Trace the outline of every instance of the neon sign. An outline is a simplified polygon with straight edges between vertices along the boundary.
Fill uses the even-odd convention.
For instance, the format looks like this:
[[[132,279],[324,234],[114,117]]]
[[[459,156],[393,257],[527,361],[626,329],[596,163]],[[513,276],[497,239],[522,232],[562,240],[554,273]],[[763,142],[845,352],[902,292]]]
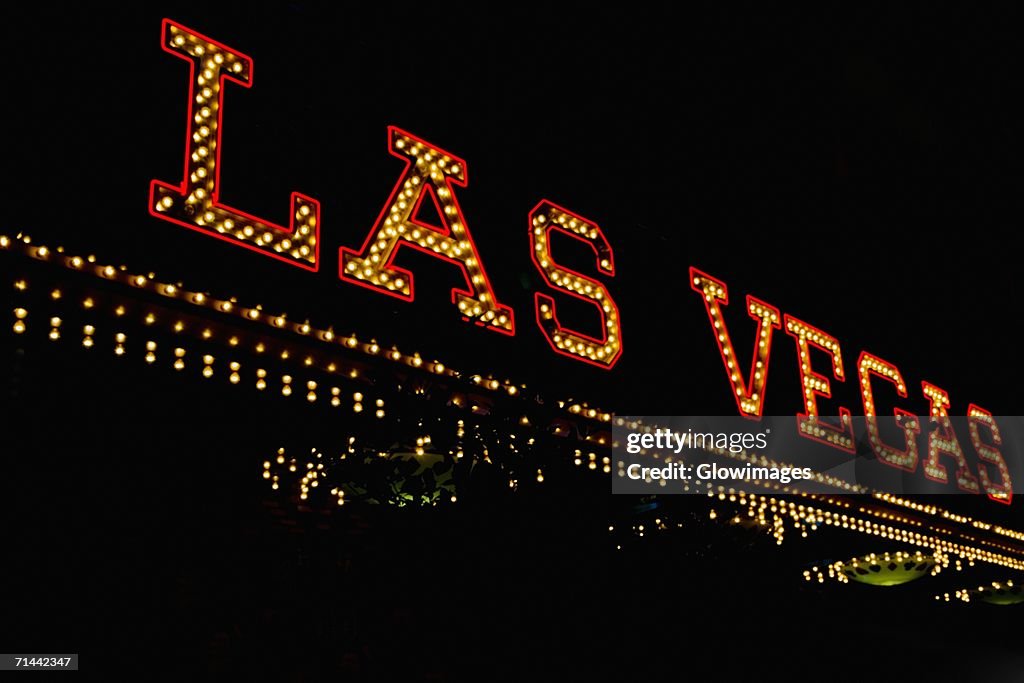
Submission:
[[[393,125],[387,129],[388,151],[406,164],[360,248],[339,247],[339,280],[405,301],[414,300],[415,274],[393,263],[404,246],[459,267],[466,287],[451,290],[452,301],[463,319],[493,332],[515,335],[515,311],[503,302],[491,283],[458,200],[458,191],[468,185],[467,161]],[[219,198],[225,83],[232,82],[247,88],[253,85],[253,60],[242,53],[166,18],[162,24],[161,47],[190,65],[184,175],[179,185],[153,179],[148,203],[151,215],[310,271],[319,271],[322,219],[318,200],[294,191],[290,198],[290,225],[280,226],[224,204]],[[729,302],[726,283],[692,267],[689,286],[701,296],[739,415],[756,420],[763,415],[772,345],[779,329],[795,340],[803,408],[797,415],[799,434],[851,454],[856,453],[850,408],[838,406],[838,425],[820,418],[819,399],[832,399],[833,384],[847,381],[840,341],[821,329],[751,295],[746,298],[747,313],[756,323],[751,366],[745,377],[722,312]],[[527,215],[530,256],[543,282],[553,291],[534,293],[534,314],[540,332],[555,353],[609,371],[623,357],[622,326],[620,311],[606,282],[560,265],[549,238],[554,231],[582,243],[594,253],[596,273],[604,279],[615,277],[613,248],[597,222],[543,199]],[[979,458],[978,476],[972,472],[947,416],[951,405],[946,391],[925,381],[921,388],[937,428],[929,432],[926,458],[919,455],[915,439],[922,427],[910,411],[894,409],[905,436],[902,449],[883,441],[878,429],[872,380],[884,380],[894,385],[898,396],[907,399],[908,387],[896,365],[864,351],[857,360],[856,373],[871,448],[882,463],[913,473],[920,466],[926,478],[947,484],[952,478],[960,489],[1008,503],[1011,497],[1010,475],[1000,451],[1000,433],[990,412],[971,403],[968,409],[971,442]],[[602,335],[596,336],[568,328],[559,321],[556,295],[581,300],[596,309]],[[439,219],[435,225],[420,218],[420,210],[428,200]],[[812,368],[812,350],[828,355],[830,368]]]
[[[852,454],[856,453],[851,410],[845,406],[838,406],[839,424],[819,419],[818,398],[833,398],[830,378],[814,370],[811,363],[811,348],[828,356],[831,361],[831,378],[844,383],[846,379],[840,341],[826,332],[788,314],[780,315],[779,309],[751,296],[747,296],[748,314],[758,323],[754,344],[754,359],[749,378],[743,378],[721,307],[728,304],[727,284],[695,268],[690,268],[691,288],[702,297],[740,414],[755,421],[762,416],[773,332],[782,317],[787,335],[794,337],[805,410],[796,416],[799,435]],[[940,483],[950,483],[948,464],[956,466],[953,475],[957,488],[969,493],[985,493],[993,500],[1008,504],[1012,501],[1012,484],[1005,460],[999,450],[1001,439],[997,425],[990,412],[973,404],[968,407],[967,415],[971,441],[979,459],[979,478],[973,474],[949,419],[950,399],[946,391],[924,380],[921,394],[930,403],[930,417],[935,427],[928,433],[928,452],[922,468],[925,477]],[[902,408],[894,408],[895,420],[904,430],[905,446],[899,449],[883,441],[878,426],[872,377],[882,378],[894,384],[899,398],[908,398],[907,386],[897,366],[865,351],[859,355],[857,374],[869,445],[877,459],[887,465],[909,472],[917,472],[919,458],[916,441],[921,428],[914,414]],[[995,482],[986,470],[986,465],[993,467],[999,477]]]
[[[388,151],[407,163],[389,198],[360,249],[340,247],[340,280],[409,302],[414,298],[414,273],[392,264],[401,247],[409,247],[459,267],[467,286],[452,290],[452,300],[463,319],[508,336],[515,333],[515,311],[501,302],[490,281],[457,198],[457,189],[468,185],[467,162],[410,133],[393,126],[388,128]],[[219,200],[220,151],[224,120],[224,84],[228,81],[252,87],[253,59],[175,22],[163,20],[161,48],[189,63],[190,79],[184,177],[179,186],[153,179],[148,207],[152,215],[316,273],[320,266],[321,211],[317,200],[294,191],[291,197],[291,224],[285,228],[226,205]],[[596,280],[558,265],[547,238],[553,229],[575,238],[593,248],[598,257],[597,270],[605,276],[614,276],[612,248],[597,224],[544,200],[530,213],[532,256],[542,277],[551,288],[596,305],[604,334],[599,339],[567,329],[558,322],[554,298],[540,293],[536,295],[536,318],[541,331],[557,353],[609,370],[622,355],[620,315],[608,289]],[[419,210],[428,197],[442,224],[433,226],[419,219]]]
[[[502,333],[514,334],[514,316],[511,308],[498,302],[455,195],[454,186],[466,187],[468,175],[466,162],[395,127],[388,127],[389,152],[405,161],[406,166],[361,250],[355,251],[342,247],[340,255],[340,279],[405,300],[413,300],[413,273],[391,264],[400,247],[408,246],[461,267],[467,286],[465,290],[453,289],[452,298],[463,318]],[[416,219],[423,200],[429,196],[443,225],[434,227]]]
[[[149,210],[152,215],[312,271],[319,268],[320,207],[316,200],[296,192],[291,194],[291,221],[289,227],[279,226],[219,202],[220,155],[223,124],[224,82],[231,81],[248,88],[253,83],[253,60],[245,55],[169,20],[163,20],[162,46],[165,51],[189,62],[190,74],[184,177],[178,187],[155,179],[151,184]]]

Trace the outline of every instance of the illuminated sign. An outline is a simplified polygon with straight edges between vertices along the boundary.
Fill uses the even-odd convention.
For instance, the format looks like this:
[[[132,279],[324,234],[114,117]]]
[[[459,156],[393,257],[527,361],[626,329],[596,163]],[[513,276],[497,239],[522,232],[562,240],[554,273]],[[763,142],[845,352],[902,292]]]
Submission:
[[[189,63],[190,78],[184,176],[179,186],[156,180],[151,182],[150,214],[314,272],[318,270],[322,221],[318,201],[296,192],[291,195],[291,224],[286,228],[225,205],[219,199],[220,150],[224,121],[224,85],[228,80],[250,88],[253,81],[253,59],[171,20],[163,21],[162,48]],[[489,280],[457,198],[456,188],[468,185],[467,162],[401,129],[388,127],[389,152],[407,164],[361,249],[340,248],[340,279],[408,302],[414,299],[414,274],[393,264],[395,256],[404,245],[460,267],[466,288],[452,290],[452,299],[462,317],[490,330],[512,335],[516,332],[514,310],[501,303]],[[597,270],[608,276],[614,275],[612,249],[598,225],[549,202],[542,202],[529,214],[534,261],[545,282],[553,288],[596,305],[602,323],[603,337],[597,338],[567,329],[558,322],[554,298],[537,293],[536,314],[539,327],[555,352],[610,370],[623,351],[618,311],[607,288],[596,280],[558,265],[547,237],[553,229],[584,242],[598,254]],[[442,224],[429,225],[418,218],[420,208],[428,197]]]
[[[726,283],[694,268],[690,268],[691,288],[703,298],[708,316],[740,414],[751,419],[762,417],[773,333],[782,320],[787,334],[794,337],[805,410],[796,416],[800,435],[852,454],[856,452],[851,409],[840,405],[833,413],[839,416],[838,424],[819,419],[818,397],[832,399],[831,379],[812,368],[812,349],[825,354],[831,361],[831,378],[844,383],[846,378],[840,341],[826,332],[788,314],[780,315],[779,309],[749,295],[747,299],[748,314],[757,322],[752,365],[747,378],[743,376],[722,311],[729,301]],[[991,499],[1008,504],[1012,498],[1012,485],[1005,461],[998,448],[1002,444],[998,428],[990,412],[973,404],[966,410],[971,442],[979,458],[978,477],[973,474],[949,418],[950,400],[946,391],[926,381],[921,381],[922,395],[930,403],[930,418],[935,427],[928,433],[928,452],[921,468],[927,478],[940,483],[950,483],[949,465],[954,465],[953,478],[959,490],[971,493],[985,492]],[[914,414],[902,408],[894,408],[896,422],[903,429],[905,444],[901,450],[883,441],[878,428],[872,377],[881,378],[893,384],[900,399],[908,397],[907,385],[895,364],[864,351],[857,362],[857,377],[869,444],[877,459],[887,465],[910,472],[917,472],[919,459],[916,440],[921,428]],[[993,481],[985,466],[993,467],[999,478]]]
[[[466,287],[452,289],[452,302],[464,320],[505,335],[516,334],[515,312],[493,287],[457,195],[468,183],[468,162],[398,127],[387,127],[388,152],[406,163],[377,219],[359,249],[340,246],[340,280],[408,302],[414,299],[415,274],[394,264],[394,259],[405,246],[459,267]],[[225,83],[253,87],[253,59],[171,20],[163,21],[161,43],[163,50],[187,62],[190,70],[184,173],[179,185],[152,180],[148,209],[155,216],[313,272],[319,271],[323,222],[318,201],[295,191],[290,198],[290,222],[286,228],[224,204],[219,198]],[[751,367],[744,376],[722,310],[730,303],[725,282],[691,267],[690,287],[702,297],[730,390],[741,416],[759,420],[763,413],[773,341],[780,330],[794,339],[803,396],[797,422],[800,435],[851,454],[856,452],[851,409],[841,404],[832,412],[840,417],[836,422],[820,419],[819,399],[833,399],[833,384],[846,382],[847,374],[840,341],[821,329],[751,295],[746,298],[747,313],[756,323]],[[618,306],[604,281],[559,264],[550,236],[554,231],[582,243],[594,253],[596,274],[605,279],[615,277],[613,248],[597,222],[543,199],[527,215],[530,256],[541,278],[551,291],[533,295],[537,327],[555,353],[610,371],[623,356],[622,323]],[[920,384],[936,427],[928,433],[927,454],[919,454],[915,439],[922,427],[912,413],[902,408],[893,409],[905,436],[903,446],[884,442],[877,426],[873,381],[892,383],[899,398],[909,397],[908,386],[895,364],[863,351],[854,369],[871,448],[882,463],[944,483],[954,482],[962,491],[985,494],[1004,503],[1011,499],[1011,481],[1000,450],[1000,433],[991,412],[972,404],[967,408],[971,443],[980,460],[976,476],[949,421],[950,400],[946,391],[926,381]],[[598,337],[565,327],[559,320],[556,296],[576,298],[594,307],[602,334]],[[425,202],[438,216],[434,225],[419,216]],[[826,355],[828,367],[812,366],[812,352]]]
[[[291,219],[289,227],[279,226],[219,202],[220,157],[223,117],[223,85],[228,80],[250,88],[253,81],[253,62],[251,58],[166,19],[163,23],[162,47],[165,51],[188,62],[190,73],[184,177],[178,186],[154,180],[151,185],[149,207],[153,215],[313,271],[319,267],[320,208],[316,200],[296,192],[291,195]]]

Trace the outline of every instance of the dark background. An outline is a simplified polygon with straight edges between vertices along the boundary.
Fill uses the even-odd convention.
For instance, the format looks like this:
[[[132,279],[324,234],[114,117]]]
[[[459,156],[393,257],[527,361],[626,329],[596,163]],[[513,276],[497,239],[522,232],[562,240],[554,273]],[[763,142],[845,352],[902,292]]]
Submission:
[[[1016,341],[1020,156],[1019,40],[1010,16],[940,13],[933,8],[806,14],[578,5],[566,8],[333,6],[298,3],[164,3],[151,10],[102,5],[20,7],[4,16],[5,234],[24,230],[41,242],[110,260],[387,343],[463,368],[519,379],[548,396],[579,398],[632,414],[731,414],[735,410],[700,299],[688,286],[685,269],[694,265],[728,283],[734,344],[748,355],[752,328],[741,307],[748,292],[827,331],[842,342],[848,376],[861,348],[898,364],[912,391],[903,406],[923,414],[928,404],[915,389],[925,379],[949,390],[955,414],[974,401],[997,414],[1018,414]],[[972,607],[929,614],[931,606],[858,585],[816,596],[796,584],[798,560],[768,548],[752,556],[712,530],[613,558],[606,535],[607,495],[584,487],[438,514],[366,512],[305,536],[272,532],[253,472],[278,436],[272,423],[247,433],[248,409],[161,379],[83,363],[33,362],[31,348],[14,364],[21,383],[4,411],[10,493],[5,526],[26,550],[10,553],[10,595],[18,598],[4,650],[49,648],[47,634],[111,666],[123,641],[134,663],[163,650],[297,680],[391,675],[492,678],[561,661],[569,671],[601,672],[623,629],[707,663],[727,645],[756,648],[750,665],[793,670],[850,656],[848,646],[910,642],[904,664],[930,673],[1005,665],[1014,650],[999,639],[1017,621]],[[314,275],[153,218],[146,211],[149,180],[180,181],[188,67],[159,48],[164,15],[254,57],[255,87],[226,86],[221,198],[255,215],[283,223],[291,190],[316,197],[323,206],[321,270]],[[405,304],[337,280],[337,249],[361,245],[403,168],[386,150],[390,123],[467,160],[470,182],[458,198],[498,297],[516,310],[517,335],[510,339],[462,323],[448,298],[457,270],[407,249],[397,260],[416,274],[417,302]],[[600,223],[615,251],[616,277],[607,282],[623,317],[624,354],[610,374],[553,354],[533,322],[533,292],[543,287],[530,262],[526,214],[543,197]],[[777,335],[765,412],[785,415],[801,407],[792,340]],[[632,603],[615,590],[629,576],[649,577],[677,597]],[[591,310],[559,297],[560,315],[583,329],[596,322]],[[991,519],[1019,520],[1018,508],[949,501]],[[588,254],[559,242],[559,259],[592,274]],[[839,404],[860,411],[854,382],[832,382]],[[841,542],[799,557],[853,555]],[[74,547],[71,557],[43,542],[47,534]],[[425,565],[436,605],[421,596]],[[261,611],[261,585],[276,616]],[[851,625],[833,637],[834,619]],[[333,661],[353,654],[357,668]]]

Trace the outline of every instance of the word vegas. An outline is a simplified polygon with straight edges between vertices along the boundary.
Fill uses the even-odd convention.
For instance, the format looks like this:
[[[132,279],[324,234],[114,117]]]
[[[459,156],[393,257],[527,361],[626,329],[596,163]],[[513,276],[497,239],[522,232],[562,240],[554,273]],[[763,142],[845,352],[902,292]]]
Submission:
[[[319,270],[321,217],[319,201],[300,193],[292,193],[289,226],[280,226],[219,202],[220,144],[223,125],[223,85],[228,80],[249,88],[253,81],[253,59],[171,20],[163,20],[161,48],[190,64],[190,87],[184,175],[177,186],[157,180],[151,182],[149,209],[152,215],[313,272]],[[456,197],[456,187],[467,187],[467,162],[397,127],[388,127],[388,151],[406,164],[377,220],[360,249],[340,248],[340,279],[408,302],[414,299],[414,274],[392,264],[401,247],[411,247],[461,268],[467,288],[452,290],[452,299],[463,318],[491,330],[510,335],[515,333],[514,311],[497,298]],[[796,343],[805,411],[797,416],[800,434],[854,454],[855,444],[850,409],[839,408],[839,424],[818,420],[817,396],[831,398],[830,380],[811,368],[810,346],[831,356],[833,377],[846,381],[839,341],[820,330],[748,295],[747,313],[757,322],[753,366],[748,377],[743,378],[721,310],[729,302],[725,283],[691,268],[691,287],[702,296],[740,415],[758,420],[762,414],[773,331],[783,324]],[[532,259],[547,286],[595,306],[602,322],[600,339],[560,325],[555,300],[547,294],[535,293],[535,314],[540,330],[556,353],[605,369],[612,369],[623,353],[620,313],[606,286],[556,262],[550,249],[553,230],[581,241],[593,249],[599,273],[614,277],[613,251],[601,228],[594,222],[544,199],[527,215]],[[968,410],[971,440],[980,460],[994,467],[1000,478],[994,482],[983,465],[974,476],[948,420],[949,398],[945,390],[924,381],[921,386],[939,426],[930,433],[924,475],[938,482],[949,482],[942,456],[956,464],[954,477],[959,488],[1009,503],[1012,494],[1008,469],[998,447],[1002,443],[992,414],[972,403]],[[915,437],[921,428],[911,412],[895,409],[907,437],[903,450],[882,442],[876,422],[871,380],[877,378],[895,385],[898,395],[907,398],[907,386],[896,365],[863,351],[856,367],[871,446],[882,463],[913,472],[919,460]],[[433,227],[417,220],[421,203],[429,196],[442,225]]]

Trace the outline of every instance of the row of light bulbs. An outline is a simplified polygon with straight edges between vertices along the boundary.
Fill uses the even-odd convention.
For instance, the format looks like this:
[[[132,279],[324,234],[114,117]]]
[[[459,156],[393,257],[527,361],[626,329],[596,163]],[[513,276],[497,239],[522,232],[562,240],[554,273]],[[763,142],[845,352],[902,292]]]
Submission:
[[[315,338],[328,343],[338,343],[369,356],[380,357],[443,376],[455,378],[467,378],[476,385],[493,392],[500,392],[512,397],[523,397],[526,391],[526,385],[479,374],[463,373],[440,361],[427,361],[417,352],[405,353],[392,346],[388,350],[374,340],[360,341],[355,334],[340,337],[329,327],[320,329],[306,321],[300,323],[291,321],[283,314],[266,314],[261,305],[242,306],[235,297],[223,299],[187,289],[183,285],[158,281],[153,273],[133,275],[125,266],[100,265],[92,254],[86,257],[67,255],[61,246],[53,250],[45,246],[34,246],[29,236],[21,234],[16,239],[0,234],[0,250],[18,250],[35,259],[61,265],[71,270],[93,274],[105,280],[118,282],[168,298],[196,306],[243,318],[252,322],[260,322],[277,330],[289,331],[302,336]],[[581,401],[557,400],[557,405],[576,417],[609,424],[612,418],[611,413]]]
[[[900,542],[961,558],[972,565],[976,560],[1024,572],[1024,560],[1019,549],[1014,549],[1016,557],[1003,553],[995,552],[964,543],[957,543],[937,536],[944,529],[932,529],[929,533],[898,527],[913,520],[901,517],[883,522],[876,522],[854,513],[845,501],[839,501],[846,506],[835,512],[807,502],[800,502],[801,498],[787,500],[782,498],[734,490],[709,492],[721,500],[729,500],[745,507],[747,516],[765,524],[769,515],[780,516],[796,523],[810,524],[813,530],[825,525]]]
[[[574,451],[574,463],[593,471],[610,473],[610,460],[608,456],[600,457],[593,451],[585,453],[580,448]],[[191,357],[186,346],[172,342],[170,346],[174,370],[179,371],[185,370],[187,359]],[[166,353],[165,343],[149,339],[144,342],[146,364],[158,363],[162,351]],[[289,374],[281,374],[280,379],[280,391],[283,396],[288,396],[304,385]],[[206,378],[212,378],[217,360],[213,354],[205,353],[197,357],[202,364],[202,375]],[[26,332],[26,322],[29,316],[28,309],[19,306],[15,311],[15,332],[19,334]],[[125,355],[129,336],[124,332],[115,332],[114,337],[114,353],[119,356]],[[232,359],[227,365],[230,372],[228,379],[233,385],[241,381],[242,364]],[[56,341],[61,339],[59,332],[66,323],[58,316],[50,316],[51,331],[50,338]],[[317,475],[314,471],[300,483],[300,499],[306,500],[309,486],[315,487]],[[83,345],[90,348],[95,344],[96,327],[89,324],[83,327]],[[314,402],[319,398],[317,392],[320,386],[316,380],[309,379],[305,383],[307,401]],[[263,368],[256,368],[256,390],[267,389],[268,371]],[[357,413],[362,412],[364,407],[364,395],[357,391],[352,394],[353,401],[352,410]],[[331,405],[340,407],[340,388],[330,387]],[[280,486],[279,475],[271,474],[268,467],[264,472],[265,478],[272,479],[272,488],[276,489]],[[422,454],[430,443],[429,437],[423,437],[417,444],[417,453]],[[49,297],[55,302],[66,298],[61,289],[52,289]],[[385,416],[383,399],[376,399],[376,417],[381,418]],[[82,307],[87,310],[95,309],[96,303],[92,296],[82,300]],[[156,315],[149,311],[143,321],[148,326],[156,323]],[[180,321],[171,328],[180,335],[186,328]],[[27,282],[20,280],[16,282],[16,290],[23,291],[27,290]],[[541,484],[544,480],[543,469],[537,469],[536,480]],[[458,420],[458,434],[464,434],[464,421]],[[115,312],[118,319],[126,314],[120,305]],[[207,329],[201,336],[205,339],[210,339],[212,335]],[[237,346],[237,341],[233,337],[230,346]],[[479,383],[484,379],[476,376],[474,382]],[[532,445],[535,439],[529,438],[527,444]],[[510,437],[513,441],[517,436],[511,433]],[[510,484],[514,487],[517,482],[513,479]]]
[[[95,258],[63,257],[63,265],[79,271],[88,263],[93,265],[93,272],[107,280],[121,279],[138,287],[151,287],[161,295],[211,307],[226,313],[243,311],[233,300],[223,301],[211,300],[206,294],[183,291],[181,286],[157,283],[152,276],[133,276],[111,266],[95,266]],[[972,562],[976,558],[1014,568],[1021,568],[1019,560],[931,538],[928,543],[968,557]],[[820,519],[814,517],[814,529],[819,521],[890,538],[906,536],[906,532],[890,526],[861,521],[854,523],[844,519],[840,522],[826,515]],[[876,497],[886,502],[907,506],[914,505],[931,514],[940,514],[952,521],[984,528],[985,523],[889,495],[875,493]],[[580,403],[558,402],[572,414],[607,422],[612,416]],[[611,472],[607,457],[598,462],[596,454],[589,453],[585,461],[578,450],[575,464],[606,473]],[[290,325],[295,332],[306,335],[316,332],[309,324],[288,323],[282,315],[268,319],[278,330]],[[52,253],[47,247],[31,247],[31,240],[24,236],[18,241],[29,255],[44,261],[50,260]],[[19,334],[25,332],[28,312],[23,306],[14,310],[14,331]],[[472,378],[477,385],[494,390],[513,385],[477,375]],[[87,348],[95,344],[96,332],[94,325],[84,325],[82,331],[82,343]],[[387,357],[417,366],[424,362],[417,356],[406,356],[394,349]],[[987,525],[992,531],[1019,540],[1024,539],[1023,533],[996,525]],[[50,337],[59,340],[64,321],[54,315],[50,320]],[[126,334],[118,331],[114,337],[116,355],[125,354]],[[281,375],[282,395],[290,395],[296,384],[290,375]],[[208,354],[202,357],[204,377],[212,377],[215,358]],[[146,361],[152,363],[156,361],[157,342],[150,340],[146,342]],[[240,363],[233,361],[228,364],[230,382],[240,382]],[[307,399],[312,402],[318,399],[316,382],[310,379],[305,386]],[[182,346],[174,349],[175,367],[182,370],[186,351]],[[432,370],[438,374],[447,373],[457,377],[462,375],[434,362]],[[365,354],[375,355],[380,352],[380,346],[372,342],[361,347]],[[266,388],[266,371],[260,368],[257,372],[257,389]],[[243,313],[250,319],[261,319],[262,311],[257,307]],[[10,238],[0,235],[0,248],[9,249],[14,243]],[[339,389],[331,387],[332,404],[339,405]],[[333,341],[333,334],[328,330],[317,331],[325,341]],[[354,348],[360,344],[353,336],[344,341],[347,347]],[[359,413],[363,407],[363,402],[356,397],[352,409]],[[14,285],[17,290],[26,290],[27,282],[19,279]],[[383,417],[383,403],[377,400],[377,417]],[[53,290],[50,297],[56,300],[61,298],[60,290]],[[83,301],[83,308],[91,308],[94,304],[90,298]],[[796,513],[794,519],[801,524],[806,517]],[[537,479],[543,481],[543,472],[538,470]],[[123,308],[119,307],[117,313],[123,316]],[[153,319],[150,313],[146,321],[151,323]],[[904,524],[913,520],[901,519]],[[781,543],[781,530],[778,538]]]
[[[903,498],[895,494],[873,490],[860,484],[852,484],[843,479],[817,471],[812,479],[818,483],[827,485],[844,493],[869,494],[881,501],[932,515],[939,515],[948,520],[1005,536],[1020,541],[1024,541],[1024,532],[1012,529],[996,524],[986,523],[965,515],[954,513],[934,505]],[[758,454],[744,451],[733,453],[726,449],[706,448],[708,452],[754,465],[780,468],[792,466],[787,463],[774,461]],[[613,425],[637,432],[653,434],[658,425],[647,424],[638,419],[631,419],[624,416],[615,416]],[[778,489],[780,493],[803,493],[789,487],[782,487],[771,482],[751,482],[756,485]],[[641,448],[641,453],[659,459],[661,455]],[[620,476],[625,476],[625,462],[618,461]],[[667,486],[666,480],[660,480],[661,486]],[[618,442],[613,442],[613,447],[619,447]],[[1011,546],[1001,546],[1009,551]]]
[[[952,596],[954,600],[959,600],[965,603],[970,603],[974,597],[983,597],[987,595],[993,595],[1000,591],[1014,591],[1019,593],[1020,589],[1018,585],[1011,579],[1003,582],[994,581],[987,585],[980,585],[975,588],[966,588],[955,590]],[[934,595],[935,600],[947,602],[950,602],[951,596],[949,592]]]

